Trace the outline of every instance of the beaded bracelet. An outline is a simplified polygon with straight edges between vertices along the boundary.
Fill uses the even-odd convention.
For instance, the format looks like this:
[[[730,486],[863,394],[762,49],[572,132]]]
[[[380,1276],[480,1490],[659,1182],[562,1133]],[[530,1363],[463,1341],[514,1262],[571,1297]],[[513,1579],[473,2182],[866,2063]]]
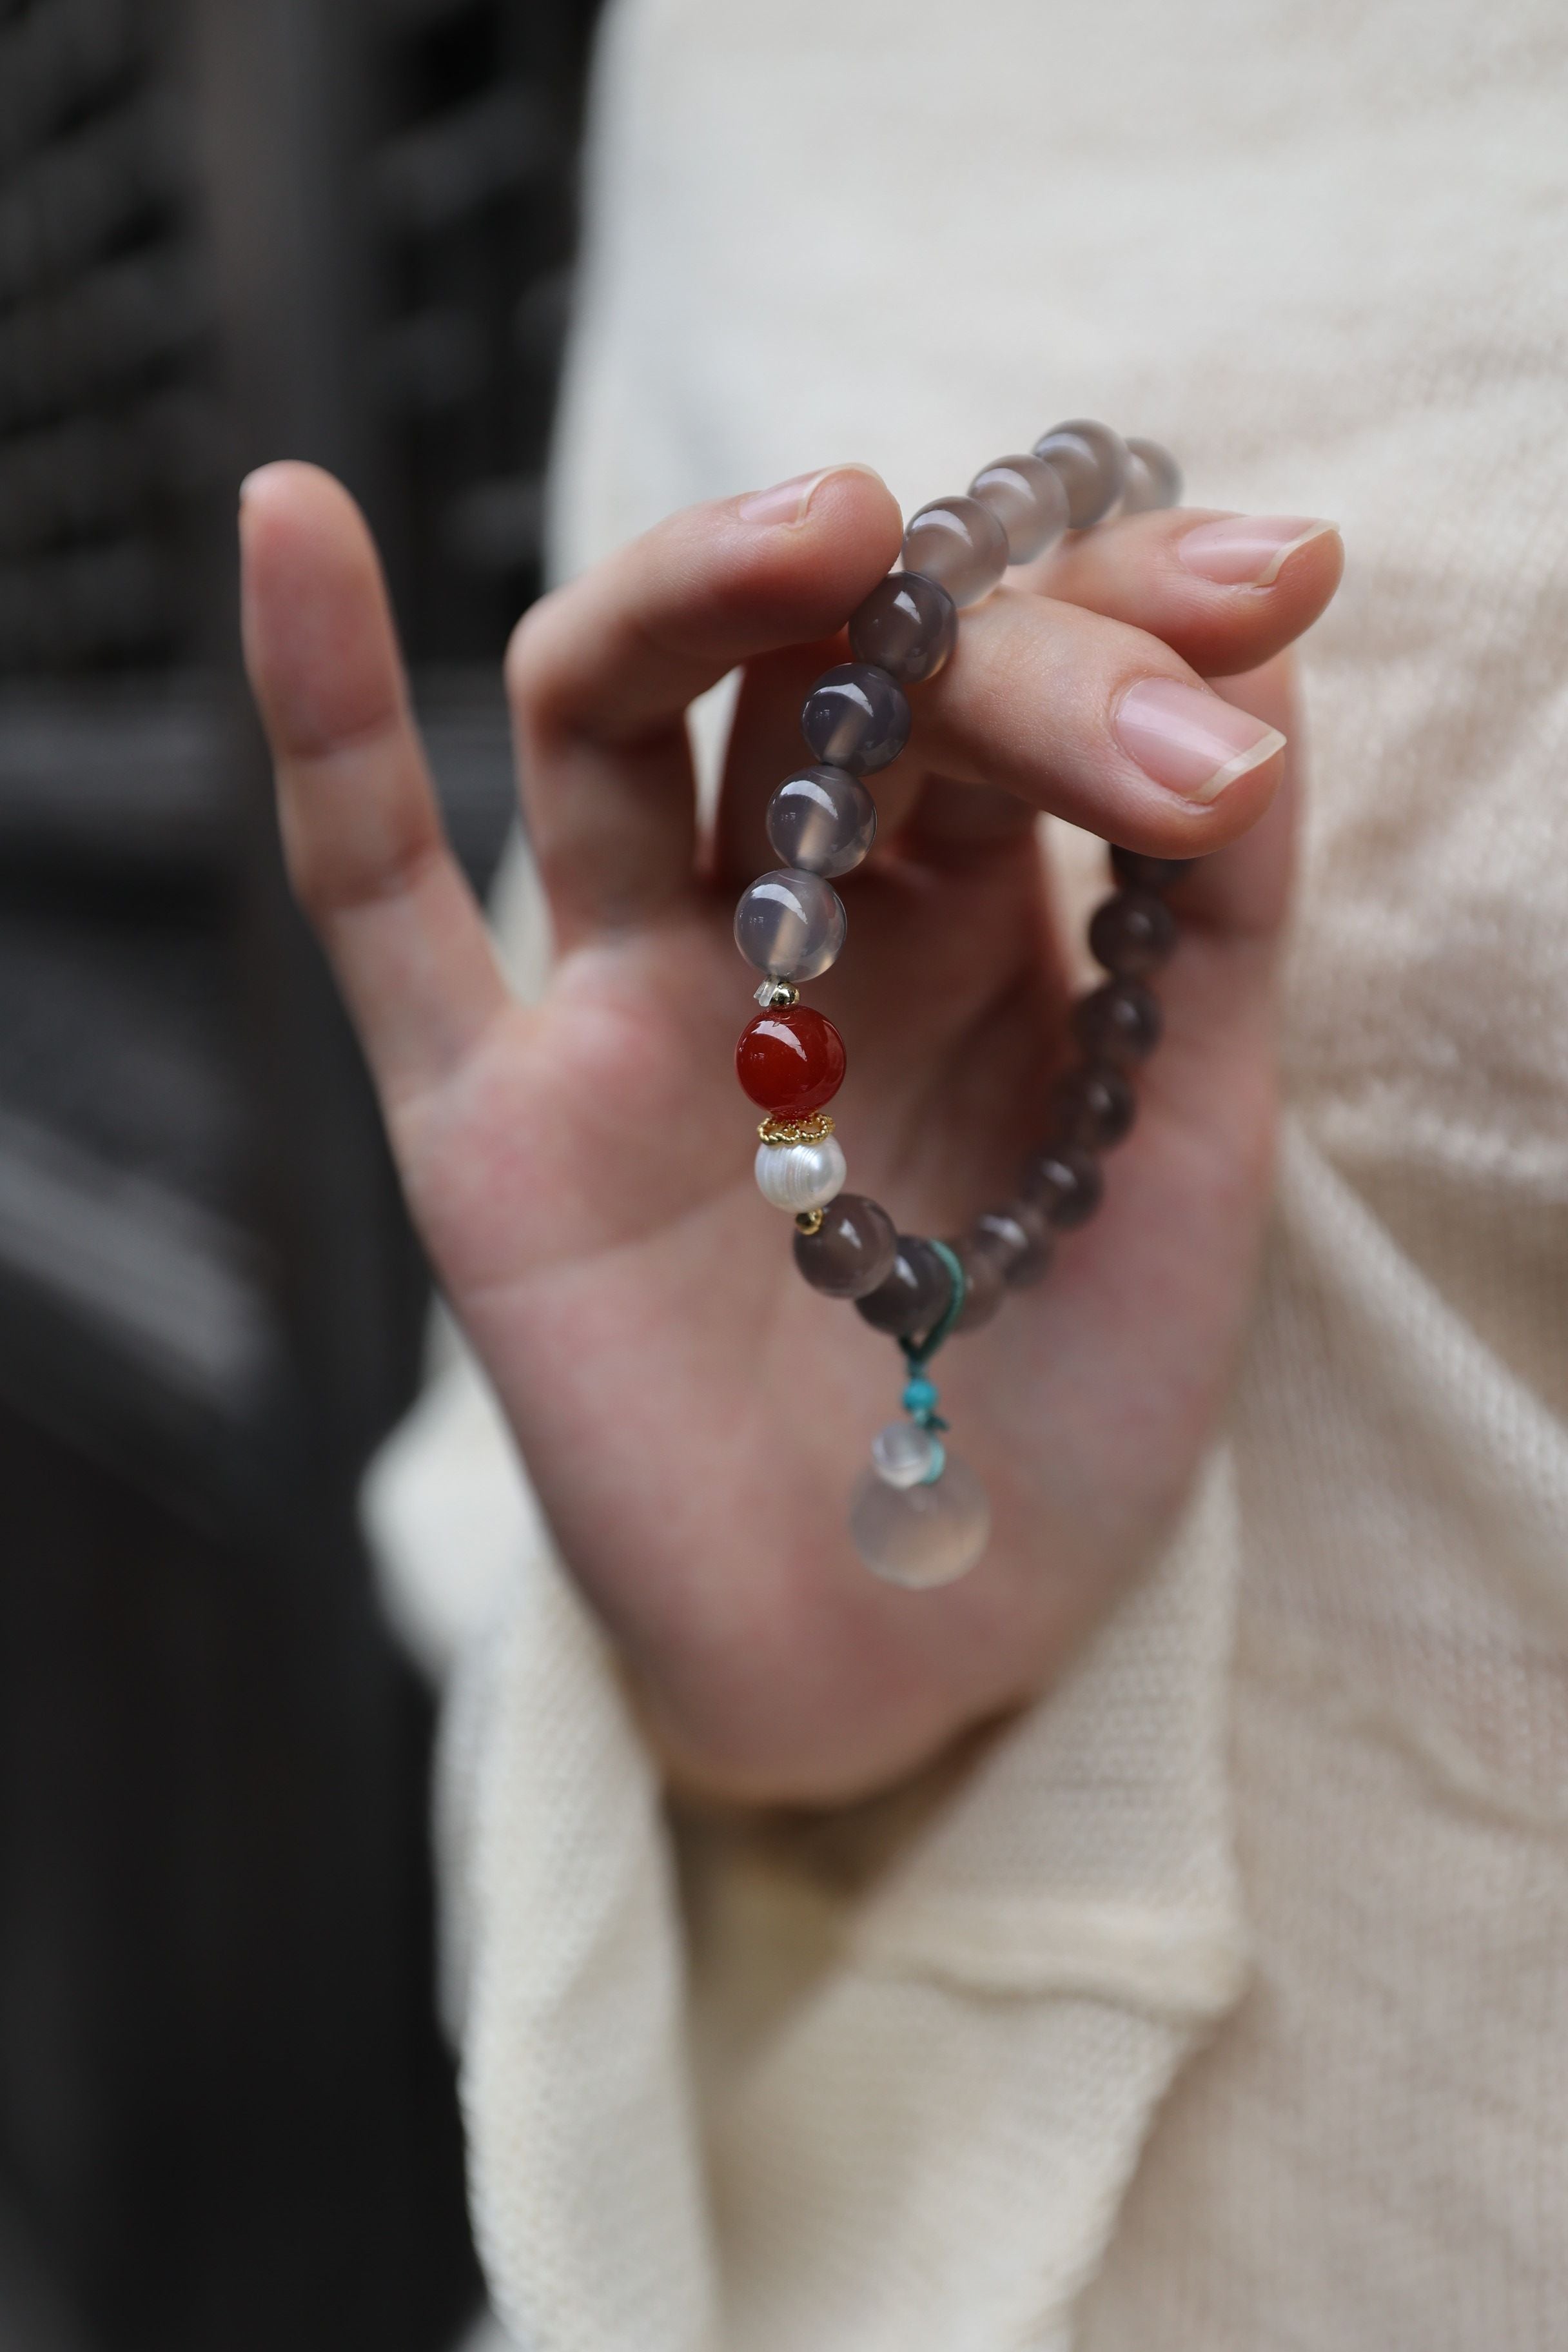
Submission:
[[[912,719],[905,687],[934,677],[954,650],[958,612],[987,596],[1009,565],[1032,562],[1062,538],[1115,515],[1175,505],[1182,483],[1174,460],[1156,443],[1120,436],[1092,420],[1071,420],[1044,435],[1030,454],[1002,457],[976,475],[966,496],[934,500],[913,516],[902,539],[901,565],[865,599],[847,625],[853,660],[826,671],[805,698],[802,730],[817,764],[794,772],[774,791],[767,813],[768,839],[784,864],[750,885],[737,905],[734,933],[742,954],[764,975],[735,1055],[741,1087],[763,1111],[754,1174],[765,1199],[795,1217],[795,1259],[807,1283],[829,1297],[852,1300],[869,1325],[897,1339],[906,1360],[902,1417],[879,1431],[850,1507],[850,1532],[862,1559],[878,1576],[911,1588],[946,1584],[976,1563],[989,1537],[990,1506],[979,1478],[947,1446],[930,1362],[948,1338],[987,1323],[1009,1289],[1027,1288],[1047,1273],[1057,1233],[1081,1225],[1100,1205],[1103,1181],[1097,1155],[1126,1136],[1136,1109],[1129,1075],[1159,1043],[1162,1012],[1145,982],[1172,952],[1176,926],[1162,894],[1189,864],[1110,850],[1120,889],[1095,912],[1088,944],[1110,978],[1074,1004],[1070,1025],[1082,1058],[1055,1087],[1046,1146],[1026,1162],[1016,1200],[981,1214],[963,1235],[943,1241],[900,1234],[880,1204],[844,1189],[847,1170],[826,1106],[842,1085],[847,1056],[835,1024],[799,1000],[799,987],[831,966],[846,940],[847,914],[831,882],[862,862],[876,839],[877,808],[863,778],[889,765],[906,746]]]

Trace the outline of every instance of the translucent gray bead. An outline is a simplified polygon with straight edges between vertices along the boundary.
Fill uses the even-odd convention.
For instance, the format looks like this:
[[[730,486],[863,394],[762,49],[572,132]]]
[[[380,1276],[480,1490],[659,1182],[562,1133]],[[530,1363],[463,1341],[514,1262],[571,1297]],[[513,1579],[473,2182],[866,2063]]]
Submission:
[[[1172,508],[1179,504],[1183,488],[1182,471],[1173,455],[1159,443],[1142,437],[1129,437],[1125,443],[1128,461],[1121,509],[1123,514]]]
[[[978,1478],[961,1459],[948,1453],[942,1475],[932,1483],[897,1488],[870,1468],[865,1472],[852,1497],[849,1518],[851,1537],[866,1566],[885,1580],[913,1589],[939,1587],[967,1572],[982,1556],[990,1535],[990,1505]]]
[[[815,978],[832,964],[843,947],[847,927],[844,907],[830,885],[813,874],[792,870],[768,872],[748,887],[738,903],[734,924],[735,940],[743,958],[770,977],[798,982]]]
[[[1191,871],[1198,861],[1192,859],[1166,859],[1147,856],[1112,845],[1110,852],[1113,873],[1123,885],[1136,889],[1162,891],[1172,887]]]
[[[833,1298],[857,1299],[876,1289],[890,1273],[898,1250],[896,1230],[887,1212],[868,1196],[841,1192],[824,1212],[823,1222],[816,1234],[796,1233],[793,1249],[798,1270],[812,1287]]]
[[[1069,524],[1073,530],[1087,529],[1110,512],[1122,495],[1127,473],[1126,446],[1110,427],[1090,419],[1073,419],[1055,426],[1034,444],[1034,454],[1053,467],[1060,476],[1068,498]]]
[[[766,823],[769,841],[776,853],[792,867],[826,877],[837,877],[858,866],[871,848],[877,832],[877,806],[866,786],[845,769],[824,765],[795,772],[777,787],[769,804]]]
[[[990,1321],[1003,1303],[1005,1289],[1002,1267],[998,1260],[973,1234],[949,1238],[947,1244],[956,1255],[963,1270],[965,1282],[964,1301],[952,1327],[954,1335],[980,1328]]]
[[[1073,1009],[1071,1023],[1074,1036],[1089,1059],[1106,1061],[1123,1068],[1142,1062],[1155,1049],[1163,1033],[1163,1016],[1157,999],[1134,980],[1113,980],[1080,999]]]
[[[932,1330],[949,1307],[952,1281],[945,1263],[928,1241],[900,1234],[892,1266],[880,1286],[857,1300],[858,1312],[874,1328],[891,1336],[916,1338]]]
[[[918,683],[935,676],[947,662],[957,640],[957,614],[952,596],[936,582],[913,570],[891,574],[878,584],[851,617],[848,626],[850,646],[858,659],[876,665],[903,683]]]
[[[801,724],[806,742],[818,760],[858,775],[881,769],[896,758],[908,741],[911,722],[910,708],[898,682],[881,667],[860,661],[836,667],[820,677],[805,698]]]
[[[1068,527],[1068,499],[1060,474],[1042,459],[1027,454],[1001,457],[977,474],[970,486],[970,494],[996,516],[1006,536],[1010,564],[1032,562],[1057,542]]]
[[[1091,1151],[1058,1141],[1026,1163],[1022,1189],[1026,1198],[1056,1230],[1070,1230],[1082,1224],[1097,1211],[1103,1194],[1103,1172]]]
[[[933,501],[917,512],[906,529],[902,550],[903,568],[936,581],[960,609],[977,603],[998,583],[1009,560],[1007,537],[1002,525],[991,509],[971,496],[957,496]]]
[[[1069,1072],[1053,1090],[1051,1100],[1052,1133],[1059,1141],[1087,1150],[1108,1150],[1124,1138],[1133,1123],[1137,1100],[1124,1075],[1109,1065],[1089,1065]]]
[[[1101,903],[1091,919],[1087,938],[1091,953],[1105,969],[1120,978],[1141,978],[1160,967],[1171,955],[1177,940],[1177,922],[1163,899],[1150,892],[1125,888]]]
[[[1054,1237],[1041,1210],[1027,1202],[1021,1202],[980,1214],[970,1228],[975,1243],[994,1255],[1006,1288],[1016,1289],[1031,1286],[1044,1277],[1053,1255]]]

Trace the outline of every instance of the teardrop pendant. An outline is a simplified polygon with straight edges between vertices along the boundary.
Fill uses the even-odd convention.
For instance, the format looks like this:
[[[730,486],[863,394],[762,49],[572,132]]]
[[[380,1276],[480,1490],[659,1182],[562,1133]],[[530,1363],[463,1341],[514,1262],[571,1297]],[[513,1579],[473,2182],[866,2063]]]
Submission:
[[[851,1536],[865,1564],[881,1579],[911,1589],[932,1589],[957,1580],[978,1561],[989,1538],[991,1520],[989,1501],[976,1474],[917,1421],[889,1424],[874,1443],[872,1465],[863,1474],[852,1497],[849,1518]]]
[[[872,1572],[886,1580],[910,1589],[931,1589],[953,1581],[969,1570],[983,1554],[990,1534],[990,1507],[978,1477],[961,1459],[949,1454],[942,1475],[933,1483],[904,1487],[890,1486],[873,1468],[865,1473],[852,1499],[849,1528],[858,1553]]]

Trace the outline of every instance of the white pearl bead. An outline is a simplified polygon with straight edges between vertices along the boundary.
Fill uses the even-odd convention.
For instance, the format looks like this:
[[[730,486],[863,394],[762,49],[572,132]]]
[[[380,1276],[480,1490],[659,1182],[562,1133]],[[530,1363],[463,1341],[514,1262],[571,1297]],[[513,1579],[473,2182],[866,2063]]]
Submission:
[[[855,1546],[868,1567],[885,1580],[909,1588],[931,1588],[951,1582],[972,1568],[984,1552],[990,1532],[990,1506],[978,1478],[961,1460],[949,1453],[943,1473],[933,1484],[900,1487],[889,1485],[875,1467],[865,1472],[852,1500],[849,1525]]]
[[[911,1419],[890,1422],[873,1439],[871,1448],[872,1464],[879,1475],[891,1487],[906,1488],[928,1482],[942,1459],[942,1443],[934,1433]]]
[[[771,1204],[792,1214],[827,1205],[843,1188],[847,1176],[847,1166],[843,1151],[836,1138],[830,1136],[818,1142],[786,1145],[761,1144],[757,1151],[753,1168],[760,1191]]]

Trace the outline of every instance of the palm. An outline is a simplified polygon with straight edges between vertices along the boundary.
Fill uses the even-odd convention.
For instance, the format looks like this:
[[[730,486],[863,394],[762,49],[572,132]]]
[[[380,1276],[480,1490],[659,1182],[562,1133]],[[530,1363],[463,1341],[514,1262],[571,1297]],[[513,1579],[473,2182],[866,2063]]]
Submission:
[[[763,1203],[751,1179],[752,1129],[731,1066],[748,981],[728,932],[732,894],[721,892],[687,924],[569,957],[542,1008],[509,1017],[472,1091],[408,1145],[416,1203],[463,1320],[490,1368],[565,1554],[616,1630],[636,1640],[640,1591],[686,1591],[705,1641],[731,1656],[728,1697],[747,1722],[833,1648],[858,1739],[868,1736],[867,1699],[889,1685],[889,1647],[909,1648],[890,1731],[919,1747],[955,1646],[969,1645],[986,1706],[1017,1696],[1142,1558],[1180,1495],[1208,1431],[1244,1301],[1266,1159],[1270,1093],[1265,1021],[1249,1066],[1183,1076],[1178,1092],[1146,1087],[1145,1120],[1114,1164],[1101,1216],[1064,1244],[1045,1286],[1015,1297],[991,1327],[953,1342],[939,1368],[954,1438],[993,1496],[994,1531],[984,1580],[918,1605],[872,1586],[849,1552],[846,1501],[875,1428],[896,1410],[900,1357],[846,1306],[821,1299],[794,1273],[787,1222]],[[884,1201],[906,1230],[944,1232],[1007,1193],[1019,1159],[1038,1135],[1046,1075],[1062,1055],[1065,1001],[1037,855],[1028,836],[955,880],[893,857],[847,886],[853,938],[839,968],[812,994],[842,1027],[853,1061],[837,1112],[855,1184]]]
[[[731,1051],[749,1004],[730,929],[736,883],[762,866],[765,787],[789,758],[804,665],[891,560],[898,513],[872,477],[832,475],[809,528],[752,530],[728,508],[679,518],[530,616],[511,679],[522,740],[525,803],[563,952],[542,1004],[511,1003],[440,833],[406,715],[374,555],[357,514],[326,478],[284,467],[247,509],[247,652],[276,748],[288,854],[372,1056],[411,1202],[451,1301],[493,1379],[568,1562],[616,1641],[647,1717],[673,1758],[728,1792],[817,1798],[874,1786],[1043,1683],[1169,1525],[1214,1425],[1245,1309],[1266,1192],[1272,1115],[1270,973],[1288,867],[1288,825],[1276,763],[1214,808],[1183,809],[1105,742],[1106,715],[1128,675],[1193,675],[1142,622],[1143,612],[1211,671],[1236,673],[1287,644],[1332,592],[1338,547],[1297,558],[1261,603],[1172,583],[1158,564],[1183,517],[1141,517],[1051,576],[1052,599],[1005,593],[967,621],[958,656],[921,705],[919,740],[942,772],[910,775],[885,844],[843,889],[852,926],[847,954],[812,993],[846,1036],[851,1070],[836,1108],[855,1188],[880,1198],[904,1230],[944,1234],[1008,1195],[1063,1049],[1068,986],[1027,806],[1047,805],[1157,856],[1210,854],[1175,897],[1184,935],[1162,985],[1167,1030],[1097,1220],[1064,1241],[1047,1279],[940,1359],[944,1412],[993,1499],[994,1534],[982,1567],[958,1585],[915,1596],[876,1582],[852,1556],[845,1508],[872,1433],[895,1410],[901,1366],[889,1342],[797,1280],[788,1223],[759,1200]],[[737,660],[748,668],[708,878],[698,868],[682,707]],[[1233,701],[1278,716],[1281,683],[1263,674]],[[1182,687],[1205,725],[1237,715],[1195,684]]]

